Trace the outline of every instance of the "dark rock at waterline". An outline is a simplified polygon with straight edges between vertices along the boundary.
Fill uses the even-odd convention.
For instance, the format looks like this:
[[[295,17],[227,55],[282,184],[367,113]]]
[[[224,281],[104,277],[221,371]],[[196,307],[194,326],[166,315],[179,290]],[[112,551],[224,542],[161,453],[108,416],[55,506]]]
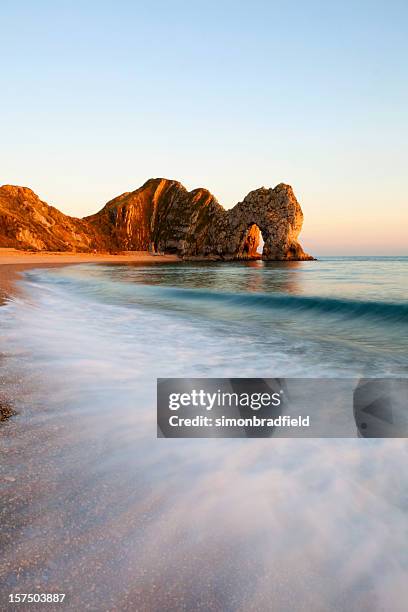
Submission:
[[[0,398],[0,422],[5,420],[9,418],[15,414],[15,411],[14,411],[9,403],[5,401]]]

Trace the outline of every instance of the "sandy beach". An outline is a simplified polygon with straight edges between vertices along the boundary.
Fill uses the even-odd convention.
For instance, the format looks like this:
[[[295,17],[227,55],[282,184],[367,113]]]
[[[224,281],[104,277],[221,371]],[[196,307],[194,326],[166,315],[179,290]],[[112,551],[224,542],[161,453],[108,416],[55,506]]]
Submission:
[[[406,339],[408,258],[320,258],[318,262],[276,263],[263,262],[160,264],[174,259],[135,254],[121,256],[9,253],[0,269],[14,272],[32,266],[17,284],[23,299],[9,299],[1,311],[0,401],[5,417],[0,426],[1,553],[0,558],[0,609],[16,610],[8,598],[15,593],[66,593],[61,610],[168,612],[208,610],[262,612],[273,609],[288,612],[302,605],[303,612],[405,611],[406,555],[400,539],[406,528],[406,477],[401,478],[401,467],[406,460],[406,439],[388,439],[335,438],[283,439],[277,431],[268,439],[157,438],[157,378],[266,378],[277,371],[287,378],[352,378],[361,373],[371,377],[400,376],[407,372]],[[330,398],[326,405],[317,392],[313,418],[334,427],[345,417]],[[117,264],[67,266],[84,261]]]
[[[20,273],[27,269],[34,267],[54,267],[58,266],[85,263],[159,263],[180,261],[179,257],[175,255],[153,255],[144,251],[123,252],[118,254],[100,253],[47,252],[49,251],[36,252],[30,251],[22,251],[10,248],[0,248],[0,300],[16,290],[14,283],[18,278]]]

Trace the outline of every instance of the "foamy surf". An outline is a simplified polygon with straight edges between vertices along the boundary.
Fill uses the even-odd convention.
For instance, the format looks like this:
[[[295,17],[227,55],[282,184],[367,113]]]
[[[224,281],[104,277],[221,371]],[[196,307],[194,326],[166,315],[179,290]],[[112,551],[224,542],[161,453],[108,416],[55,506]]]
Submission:
[[[0,309],[3,343],[2,386],[19,413],[1,429],[4,446],[2,526],[4,537],[2,581],[11,590],[28,591],[35,583],[49,591],[67,591],[67,609],[91,608],[156,610],[184,600],[186,610],[200,604],[204,609],[243,610],[267,609],[272,601],[277,609],[290,610],[300,599],[308,609],[336,611],[374,605],[397,610],[405,589],[406,558],[400,542],[406,526],[406,480],[399,469],[407,459],[406,443],[398,440],[156,440],[155,377],[243,376],[342,376],[363,374],[395,376],[407,371],[407,357],[403,347],[404,320],[385,321],[363,314],[355,326],[353,316],[313,309],[253,305],[259,294],[281,299],[284,285],[293,302],[309,298],[301,274],[310,275],[310,268],[282,267],[183,267],[84,266],[27,273],[22,283],[25,295]],[[346,299],[332,296],[315,291],[320,282],[313,281],[313,299]],[[386,298],[400,304],[403,298],[397,289]],[[359,300],[376,302],[369,289]],[[251,295],[242,301],[245,286]]]

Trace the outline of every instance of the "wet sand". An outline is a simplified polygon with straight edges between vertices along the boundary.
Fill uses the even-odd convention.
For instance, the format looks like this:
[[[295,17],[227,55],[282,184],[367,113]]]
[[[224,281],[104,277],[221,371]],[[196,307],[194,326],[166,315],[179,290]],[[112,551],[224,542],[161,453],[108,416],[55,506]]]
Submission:
[[[102,253],[77,253],[55,252],[41,252],[21,251],[9,248],[0,248],[0,306],[9,296],[18,295],[19,289],[16,283],[22,272],[30,268],[51,267],[85,263],[159,263],[181,261],[177,255],[153,255],[144,251],[125,252],[116,254]],[[7,419],[14,414],[12,407],[3,399],[0,391],[0,421]]]
[[[1,310],[2,350],[8,354],[1,381],[18,414],[0,425],[0,497],[0,610],[16,610],[16,605],[8,602],[9,593],[66,593],[64,604],[37,604],[37,609],[158,612],[166,611],[263,612],[268,610],[314,612],[379,612],[385,610],[405,612],[407,599],[406,556],[403,544],[407,517],[407,480],[401,468],[407,462],[407,440],[273,439],[243,440],[157,439],[156,434],[156,377],[264,376],[279,364],[279,351],[303,362],[316,355],[309,347],[295,354],[298,343],[276,350],[276,327],[255,326],[245,310],[225,327],[213,306],[205,317],[199,310],[185,311],[152,307],[151,301],[128,308],[128,293],[116,299],[88,299],[74,282],[76,273],[86,283],[85,274],[78,268],[67,270],[70,281],[59,286],[40,278],[27,284],[27,299],[13,301]],[[171,279],[161,278],[162,285],[228,289],[227,277],[205,270],[205,279],[193,278],[187,265],[181,284],[174,277],[185,266],[167,266]],[[89,277],[99,277],[107,291],[112,289],[103,267],[89,266]],[[245,281],[248,290],[266,291],[258,272]],[[122,279],[128,290],[138,265],[128,266]],[[163,269],[140,270],[139,281],[151,273],[163,276]],[[284,280],[273,273],[273,283],[281,292]],[[245,286],[234,280],[234,287],[241,292]]]

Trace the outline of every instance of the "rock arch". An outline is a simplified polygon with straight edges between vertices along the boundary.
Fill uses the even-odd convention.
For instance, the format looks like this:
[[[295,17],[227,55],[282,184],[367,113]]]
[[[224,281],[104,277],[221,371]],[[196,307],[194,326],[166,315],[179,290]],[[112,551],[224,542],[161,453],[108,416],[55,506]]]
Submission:
[[[248,257],[248,252],[255,244],[257,236],[255,230],[249,238],[254,241],[243,249],[249,228],[255,226],[261,231],[265,242],[262,257],[267,260],[293,260],[314,259],[304,252],[297,239],[302,226],[303,214],[290,185],[280,184],[273,189],[261,188],[251,192],[239,203],[230,210],[225,210],[208,190],[200,188],[188,192],[179,182],[162,178],[148,180],[144,185],[134,191],[124,193],[110,201],[98,212],[82,219],[67,216],[42,201],[28,188],[7,185],[0,188],[0,245],[21,248],[32,248],[40,250],[89,251],[153,250],[177,254],[186,258],[240,259]]]
[[[229,236],[224,255],[228,258],[239,259],[243,258],[243,242],[245,235],[252,226],[256,226],[262,234],[264,244],[262,258],[266,260],[314,259],[304,252],[297,239],[303,225],[303,214],[300,206],[296,199],[292,189],[289,185],[280,184],[273,189],[260,188],[249,193],[244,200],[227,212],[228,232]]]

